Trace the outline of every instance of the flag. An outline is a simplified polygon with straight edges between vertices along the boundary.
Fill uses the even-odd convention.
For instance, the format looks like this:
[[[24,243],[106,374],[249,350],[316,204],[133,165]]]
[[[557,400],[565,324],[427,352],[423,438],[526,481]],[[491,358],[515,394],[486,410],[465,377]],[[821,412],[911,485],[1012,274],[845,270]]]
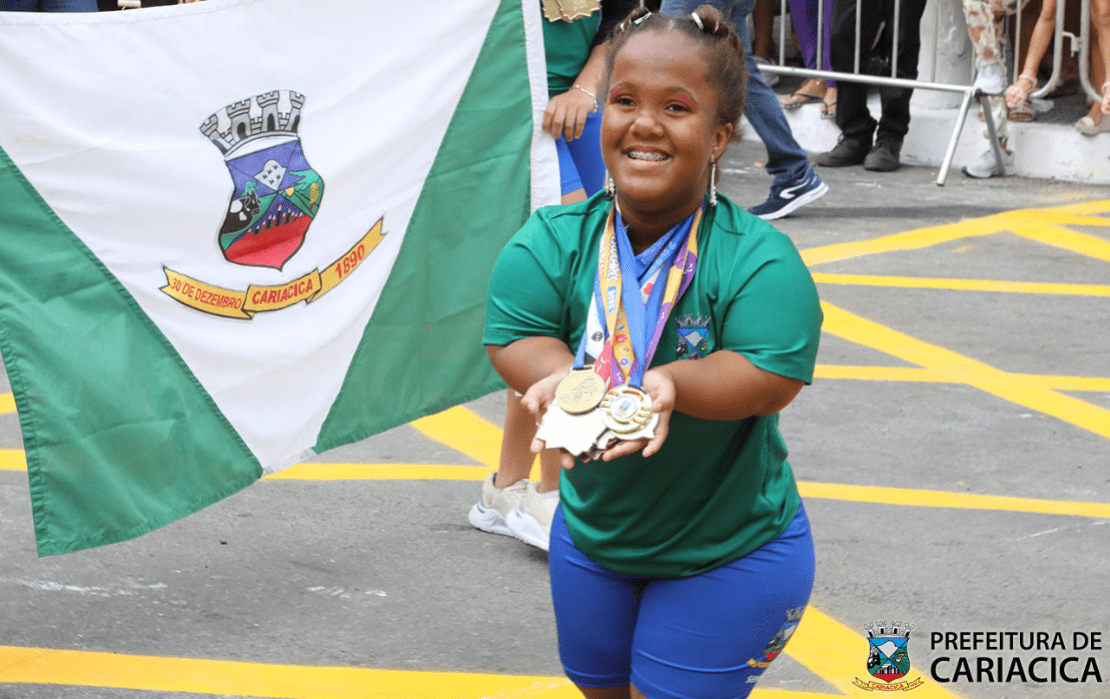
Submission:
[[[538,5],[533,0],[454,0],[449,3],[342,2],[338,0],[209,0],[203,3],[98,14],[0,13],[0,251],[0,350],[14,393],[26,451],[38,554],[59,554],[133,538],[214,503],[275,470],[500,388],[481,345],[485,291],[496,254],[534,208],[558,200],[557,166],[552,142],[534,126],[547,97]]]

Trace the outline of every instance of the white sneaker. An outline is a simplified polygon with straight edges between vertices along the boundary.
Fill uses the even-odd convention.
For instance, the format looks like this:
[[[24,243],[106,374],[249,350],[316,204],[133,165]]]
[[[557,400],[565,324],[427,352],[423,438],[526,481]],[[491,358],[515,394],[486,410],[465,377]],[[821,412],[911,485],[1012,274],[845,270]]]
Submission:
[[[990,95],[998,95],[1002,94],[1005,88],[1005,66],[1001,63],[992,63],[981,66],[979,69],[973,86],[983,94]]]
[[[530,485],[527,478],[501,489],[494,487],[494,474],[490,474],[483,483],[480,500],[471,508],[468,518],[471,524],[476,528],[487,532],[509,536],[516,536],[506,525],[506,516],[521,503]]]
[[[766,84],[770,87],[774,87],[779,83],[780,79],[779,75],[776,73],[761,71],[760,72],[763,77]],[[769,60],[760,56],[752,56],[753,59],[756,64],[760,66],[767,65],[772,65]]]
[[[968,176],[979,179],[984,179],[999,175],[1013,175],[1013,153],[1003,148],[1003,157],[1004,171],[1000,173],[998,169],[997,162],[989,140],[984,139],[985,146],[975,158],[968,164],[964,166],[963,171]]]
[[[529,483],[523,499],[519,505],[508,513],[506,520],[507,528],[521,541],[546,551],[549,547],[549,536],[554,513],[559,503],[558,490],[540,494],[536,490],[536,483]]]

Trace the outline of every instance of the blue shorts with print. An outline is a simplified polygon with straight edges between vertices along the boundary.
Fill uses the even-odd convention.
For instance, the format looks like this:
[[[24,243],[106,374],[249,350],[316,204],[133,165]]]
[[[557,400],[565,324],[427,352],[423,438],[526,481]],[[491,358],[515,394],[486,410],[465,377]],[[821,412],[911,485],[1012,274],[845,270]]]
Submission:
[[[549,564],[561,659],[567,676],[576,684],[587,688],[633,685],[649,699],[739,699],[747,697],[770,662],[780,653],[797,626],[812,591],[815,564],[812,540],[805,511],[802,507],[782,535],[741,559],[688,578],[653,578],[616,573],[600,565],[578,550],[570,537],[561,508],[556,511],[550,535]]]

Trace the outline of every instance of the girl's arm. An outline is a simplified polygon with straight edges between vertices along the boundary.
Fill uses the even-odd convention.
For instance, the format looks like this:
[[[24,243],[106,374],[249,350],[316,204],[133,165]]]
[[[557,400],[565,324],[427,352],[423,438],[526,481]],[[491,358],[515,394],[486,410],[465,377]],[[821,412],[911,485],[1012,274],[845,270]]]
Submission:
[[[581,137],[587,116],[597,110],[597,95],[603,75],[605,63],[605,52],[604,45],[597,45],[592,49],[586,62],[571,88],[561,94],[551,98],[545,111],[542,126],[543,130],[552,134],[556,139],[561,135],[569,142]]]

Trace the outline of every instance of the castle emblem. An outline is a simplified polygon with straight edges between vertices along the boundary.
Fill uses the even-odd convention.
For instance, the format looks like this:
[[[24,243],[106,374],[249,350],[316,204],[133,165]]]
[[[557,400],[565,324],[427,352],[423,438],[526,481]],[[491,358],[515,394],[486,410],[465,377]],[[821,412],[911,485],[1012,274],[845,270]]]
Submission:
[[[228,261],[242,265],[269,267],[280,270],[301,247],[310,224],[318,212],[324,189],[324,181],[305,159],[298,132],[305,95],[289,90],[275,90],[232,103],[211,115],[201,124],[200,130],[221,151],[235,187],[225,218],[217,236],[219,246]]]
[[[857,678],[854,683],[858,687],[870,691],[905,691],[913,689],[921,685],[923,681],[920,677],[912,682],[894,682],[908,675],[911,666],[908,645],[909,637],[914,625],[896,621],[888,622],[882,621],[865,625],[868,635],[869,651],[866,666],[870,675],[884,683],[864,682]]]

